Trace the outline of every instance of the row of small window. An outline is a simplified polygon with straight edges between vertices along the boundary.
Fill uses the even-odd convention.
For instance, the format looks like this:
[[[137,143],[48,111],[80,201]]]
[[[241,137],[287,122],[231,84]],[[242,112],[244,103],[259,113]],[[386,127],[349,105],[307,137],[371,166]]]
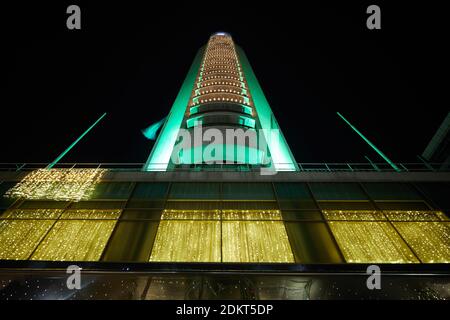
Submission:
[[[369,199],[376,201],[398,201],[429,202],[421,195],[421,191],[443,210],[450,209],[450,185],[446,183],[423,183],[417,184],[420,191],[411,184],[407,183],[308,183],[252,183],[167,183],[163,182],[153,183],[113,182],[109,183],[98,183],[91,199],[96,200],[124,200],[130,198],[130,202],[136,202],[136,208],[139,201],[159,202],[164,199],[191,200],[272,200],[278,199],[282,209],[316,209],[315,201],[343,201],[347,200],[356,201],[361,201],[361,209],[370,209]],[[0,197],[0,208],[8,208],[15,200]],[[15,184],[5,182],[0,185],[0,196]]]
[[[296,214],[297,211],[302,215],[308,212],[320,212],[320,210],[422,210],[420,211],[433,210],[424,201],[377,201],[373,203],[368,201],[317,201],[319,202],[298,200],[284,201],[246,201],[226,200],[218,201],[214,200],[210,201],[162,200],[137,200],[131,199],[127,201],[123,200],[100,200],[75,202],[61,201],[23,200],[15,202],[9,209],[70,209],[74,210],[85,209],[120,209],[140,211],[146,211],[167,209],[188,210],[281,210],[287,214]],[[5,208],[0,210],[0,212],[7,209],[9,208]]]
[[[11,209],[4,211],[0,211],[0,220],[25,220],[58,219],[65,220],[82,219],[105,220],[132,220],[147,221],[145,220],[158,221],[165,219],[170,215],[175,216],[174,220],[250,220],[261,221],[272,220],[295,221],[407,221],[449,221],[448,215],[440,211],[404,210],[323,210],[282,211],[277,209],[235,209],[217,209],[217,207],[208,207],[210,208],[196,209],[179,208],[175,209],[155,209],[151,210],[141,209],[75,209],[71,208],[67,209],[22,209]]]

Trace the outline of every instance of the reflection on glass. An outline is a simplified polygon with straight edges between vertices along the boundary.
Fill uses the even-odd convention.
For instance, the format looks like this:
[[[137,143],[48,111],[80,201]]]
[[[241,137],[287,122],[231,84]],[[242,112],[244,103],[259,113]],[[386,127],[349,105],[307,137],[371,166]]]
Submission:
[[[450,223],[436,222],[394,222],[395,226],[402,236],[424,263],[450,263]]]
[[[64,261],[98,261],[111,234],[116,223],[116,220],[60,220],[54,226],[33,254],[31,258],[33,260]]]
[[[27,260],[31,254],[42,239],[54,223],[54,220],[0,220],[0,260]]]
[[[339,222],[332,221],[328,222],[338,244],[347,262],[352,263],[412,263],[419,262],[412,252],[392,227],[389,222]]]

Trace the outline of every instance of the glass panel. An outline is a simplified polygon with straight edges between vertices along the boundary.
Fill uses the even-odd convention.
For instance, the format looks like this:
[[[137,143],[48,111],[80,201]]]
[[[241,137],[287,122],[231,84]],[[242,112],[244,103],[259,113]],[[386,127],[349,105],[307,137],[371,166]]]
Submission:
[[[220,245],[221,240],[220,221],[191,221],[169,220],[161,220],[159,225],[155,242],[149,261],[191,262],[220,262],[221,254],[221,249]]]
[[[357,183],[311,183],[309,184],[314,197],[318,200],[366,200],[367,196],[366,195],[361,188]]]
[[[311,196],[309,191],[307,185],[303,183],[274,183],[274,185],[277,197],[279,203],[280,209],[290,210],[301,209],[315,209],[317,208],[314,201]]]
[[[425,263],[450,263],[450,223],[436,222],[393,222],[394,225],[405,240],[411,247],[422,261]]]
[[[342,201],[344,202],[336,201],[319,201],[318,204],[319,205],[321,209],[332,210],[373,210],[375,209],[371,202],[365,201]]]
[[[379,209],[384,210],[429,210],[429,208],[426,204],[426,203],[422,201],[414,202],[384,202],[376,201],[376,204]]]
[[[159,221],[161,217],[162,211],[163,210],[134,210],[126,209],[128,210],[124,210],[121,216],[121,220],[142,220],[155,220]]]
[[[365,221],[376,220],[386,220],[386,218],[381,211],[363,211],[343,210],[323,210],[324,217],[328,220],[340,220],[344,221],[359,220]]]
[[[278,200],[286,200],[307,199],[311,199],[311,196],[307,186],[305,183],[282,183],[276,182],[274,185]]]
[[[278,208],[277,202],[273,201],[223,201],[222,204],[222,208],[225,210],[277,210]]]
[[[189,182],[185,183],[172,183],[170,191],[170,198],[173,199],[220,199],[220,183],[192,183]]]
[[[50,229],[54,222],[51,220],[0,220],[0,260],[27,260],[31,254],[42,239]]]
[[[135,199],[165,199],[167,194],[167,191],[169,184],[168,182],[156,182],[152,183],[137,183],[134,190],[132,198]]]
[[[101,183],[98,183],[96,186],[91,199],[128,199],[129,196],[132,190],[133,184],[130,182],[105,182]]]
[[[323,220],[322,215],[319,211],[282,211],[283,220],[288,221],[297,221],[314,220],[319,221]]]
[[[116,229],[104,254],[102,261],[125,262],[146,262],[149,260],[151,249],[153,245],[158,226],[158,222],[148,222],[140,221],[138,222],[122,221],[117,224]]]
[[[187,210],[215,210],[220,208],[220,202],[216,201],[167,201],[166,204],[166,209]]]
[[[364,183],[363,185],[371,198],[375,200],[423,200],[421,196],[418,193],[412,185],[404,183]]]
[[[98,261],[117,221],[111,220],[64,220],[57,222],[33,254],[31,260],[61,261]]]
[[[291,246],[297,263],[340,263],[344,262],[341,257],[337,248],[325,224],[323,223],[297,223],[287,222],[285,224]]]
[[[82,202],[77,202],[72,204],[70,208],[71,209],[119,209],[123,208],[126,202],[124,201],[80,201]]]
[[[136,209],[151,209],[164,208],[165,202],[165,200],[149,200],[151,201],[141,200],[131,199],[127,202],[126,206],[127,208]]]
[[[223,183],[222,188],[223,195],[223,199],[232,200],[232,199],[241,200],[275,200],[271,183],[249,183],[243,182],[241,183]]]
[[[446,210],[450,210],[450,184],[446,183],[419,183],[418,186],[421,191],[429,198],[441,209]]]
[[[2,197],[7,191],[13,187],[16,183],[12,182],[4,182],[0,183],[0,197]]]
[[[41,209],[43,208],[62,209],[66,208],[69,204],[69,202],[65,201],[36,201],[31,200],[27,201],[23,201],[19,207],[22,209]]]
[[[0,208],[2,209],[6,209],[10,207],[16,200],[17,199],[11,199],[0,197]]]
[[[63,211],[64,210],[58,209],[13,209],[5,212],[3,218],[14,219],[56,219],[60,216]]]
[[[304,199],[306,200],[279,200],[278,202],[280,209],[285,210],[310,210],[317,209],[317,206],[315,202],[311,199],[312,200],[308,200]]]
[[[393,228],[389,222],[337,222],[329,221],[329,225],[338,244],[347,262],[352,263],[415,263],[419,262],[415,256]]]
[[[77,210],[67,210],[61,215],[60,219],[99,219],[106,220],[110,219],[114,220],[119,218],[121,211],[120,209],[111,210],[99,209],[79,209]]]
[[[293,263],[294,259],[288,239],[285,227],[282,221],[222,221],[222,246],[223,262],[278,262]]]

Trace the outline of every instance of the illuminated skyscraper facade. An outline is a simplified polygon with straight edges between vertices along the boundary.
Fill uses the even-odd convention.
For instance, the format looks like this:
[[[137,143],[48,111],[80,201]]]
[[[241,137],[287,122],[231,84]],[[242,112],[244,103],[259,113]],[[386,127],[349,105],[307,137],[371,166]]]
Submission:
[[[196,164],[198,169],[203,164],[223,164],[240,168],[239,163],[256,167],[269,167],[276,171],[292,171],[297,169],[297,164],[283,136],[272,111],[243,51],[235,45],[231,36],[226,33],[217,33],[211,36],[206,46],[199,51],[163,127],[159,137],[144,167],[145,171],[164,171],[173,167]],[[222,141],[214,141],[215,148],[208,147],[211,137],[205,137],[205,131],[214,129],[217,136],[222,136]],[[187,140],[179,135],[182,130],[190,137],[190,148],[176,148]],[[193,140],[196,135],[201,137],[200,142]],[[235,135],[231,138],[233,130]]]

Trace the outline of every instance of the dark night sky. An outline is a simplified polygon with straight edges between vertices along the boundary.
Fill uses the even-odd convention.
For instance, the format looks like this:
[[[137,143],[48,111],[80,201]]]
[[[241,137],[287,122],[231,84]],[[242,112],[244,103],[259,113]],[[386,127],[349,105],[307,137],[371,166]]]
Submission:
[[[3,49],[7,48],[6,89],[1,97],[0,162],[50,162],[98,117],[105,111],[110,114],[63,160],[67,162],[145,162],[153,143],[144,138],[140,130],[168,113],[196,52],[214,31],[226,31],[232,34],[236,43],[245,50],[297,161],[302,162],[363,162],[365,154],[377,161],[382,160],[336,116],[335,111],[340,111],[394,161],[414,162],[416,155],[421,153],[448,111],[448,102],[439,101],[438,96],[444,86],[440,81],[445,54],[444,47],[448,40],[439,24],[445,22],[435,17],[443,8],[402,3],[395,6],[377,2],[382,10],[382,30],[370,31],[365,26],[367,2],[336,6],[317,1],[315,5],[292,7],[249,6],[224,4],[221,9],[207,5],[203,11],[198,1],[195,8],[171,6],[173,8],[144,7],[130,2],[94,4],[78,1],[36,6],[25,3],[5,11],[7,26]],[[82,10],[82,31],[70,31],[65,28],[66,6],[79,3]]]

